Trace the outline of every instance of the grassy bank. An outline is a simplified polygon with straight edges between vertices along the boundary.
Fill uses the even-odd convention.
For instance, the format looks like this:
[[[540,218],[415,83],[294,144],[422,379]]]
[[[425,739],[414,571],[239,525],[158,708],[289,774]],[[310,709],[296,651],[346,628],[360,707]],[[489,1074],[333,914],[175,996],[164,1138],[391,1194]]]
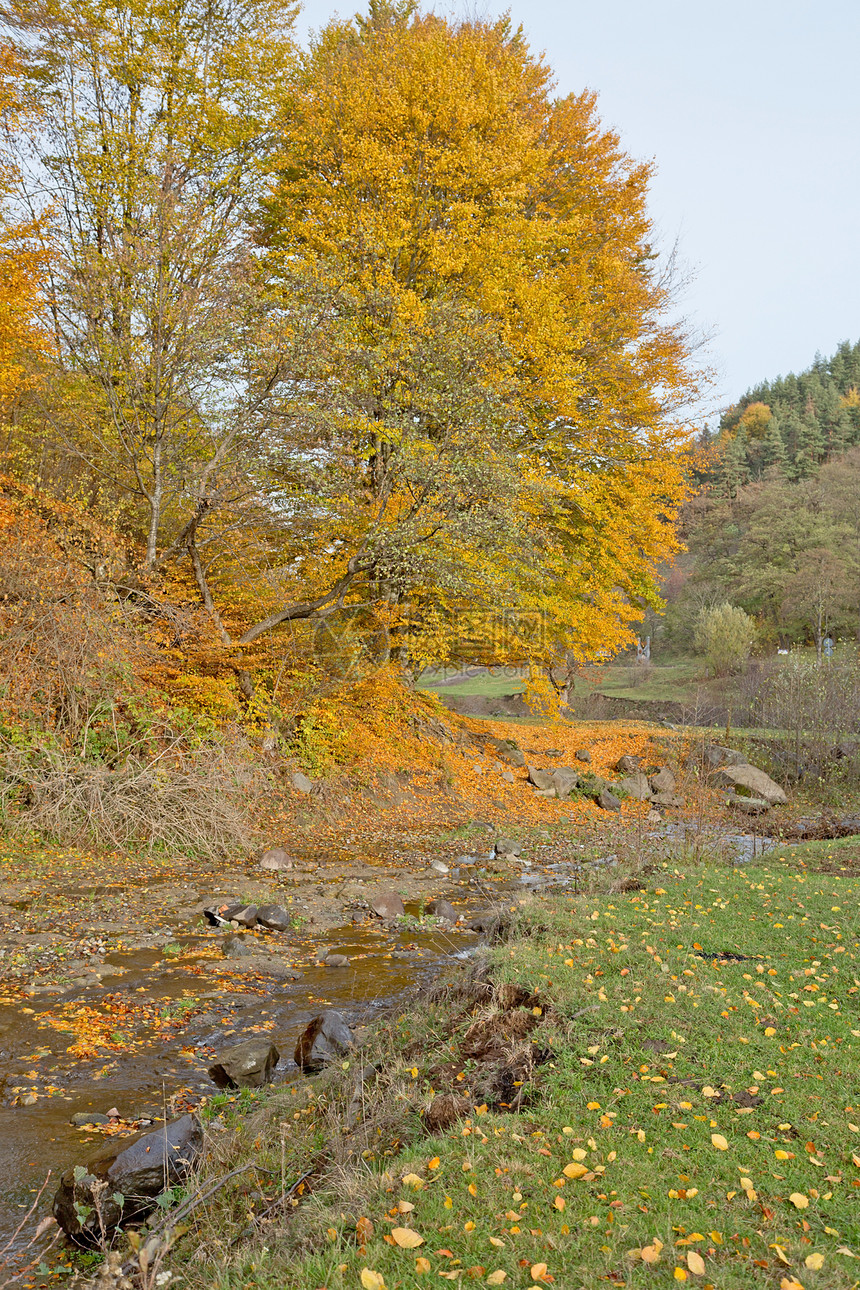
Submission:
[[[596,889],[585,896],[536,899],[491,951],[486,971],[461,980],[368,1036],[361,1059],[375,1072],[356,1093],[357,1060],[308,1082],[233,1103],[213,1124],[206,1187],[240,1164],[254,1164],[194,1212],[193,1227],[161,1265],[190,1287],[255,1290],[423,1287],[440,1281],[518,1287],[667,1286],[683,1280],[721,1290],[760,1287],[849,1290],[860,1276],[860,1092],[857,894],[860,881],[860,845],[808,845],[758,868],[695,867],[651,873],[641,890]],[[309,1170],[315,1175],[281,1204],[278,1197]]]

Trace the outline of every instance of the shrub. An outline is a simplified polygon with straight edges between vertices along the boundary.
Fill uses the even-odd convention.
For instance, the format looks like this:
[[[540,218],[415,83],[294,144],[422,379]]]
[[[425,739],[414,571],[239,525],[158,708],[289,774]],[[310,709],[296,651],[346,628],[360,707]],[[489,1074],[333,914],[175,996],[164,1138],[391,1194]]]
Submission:
[[[695,644],[697,651],[705,656],[707,664],[716,676],[725,676],[742,671],[756,638],[756,628],[754,622],[743,609],[724,603],[710,609],[702,610],[697,621],[695,635]]]

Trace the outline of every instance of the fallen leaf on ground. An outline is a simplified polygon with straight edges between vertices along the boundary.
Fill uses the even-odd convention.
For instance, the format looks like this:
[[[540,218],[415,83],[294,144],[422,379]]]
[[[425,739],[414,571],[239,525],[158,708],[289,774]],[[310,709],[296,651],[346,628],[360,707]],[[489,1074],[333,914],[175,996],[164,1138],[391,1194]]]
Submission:
[[[396,1244],[402,1248],[409,1249],[416,1248],[422,1244],[424,1240],[418,1233],[411,1229],[400,1227],[392,1229],[391,1235]]]

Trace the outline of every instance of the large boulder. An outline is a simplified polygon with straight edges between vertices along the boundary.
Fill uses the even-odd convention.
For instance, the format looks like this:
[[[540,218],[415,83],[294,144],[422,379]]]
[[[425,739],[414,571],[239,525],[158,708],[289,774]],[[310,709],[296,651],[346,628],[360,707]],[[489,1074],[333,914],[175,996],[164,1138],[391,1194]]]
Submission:
[[[374,897],[370,903],[370,908],[378,917],[387,920],[405,915],[405,909],[402,898],[395,892],[384,892]]]
[[[527,769],[529,782],[535,787],[541,790],[547,790],[555,788],[552,771],[528,765]]]
[[[257,1088],[271,1082],[280,1054],[270,1039],[262,1037],[249,1040],[226,1049],[216,1056],[216,1061],[209,1069],[209,1075],[219,1088]]]
[[[453,924],[457,922],[458,918],[458,914],[452,904],[447,900],[443,898],[436,898],[428,903],[426,907],[427,912],[435,917],[443,919]]]
[[[619,787],[631,797],[641,801],[649,800],[652,792],[647,776],[642,771],[637,771],[624,777],[619,783]]]
[[[601,809],[616,812],[620,812],[622,803],[612,792],[607,789],[603,789],[599,794],[597,798],[597,803]]]
[[[751,796],[762,798],[772,806],[786,804],[788,799],[783,789],[763,770],[748,764],[724,765],[714,773],[714,781],[720,786],[736,790],[739,788],[746,789]]]
[[[259,868],[268,871],[274,872],[292,869],[294,862],[292,857],[281,847],[274,847],[266,850],[259,860]]]
[[[79,1245],[98,1244],[103,1232],[110,1232],[121,1224],[139,1220],[155,1206],[156,1198],[170,1187],[182,1181],[201,1153],[203,1142],[202,1128],[196,1116],[187,1115],[138,1138],[129,1145],[114,1143],[90,1159],[85,1166],[71,1166],[63,1173],[53,1204],[53,1214],[63,1231]]]
[[[632,774],[638,771],[640,767],[640,757],[633,755],[623,755],[617,762],[614,769],[621,774]]]
[[[670,794],[674,792],[676,784],[675,776],[669,768],[664,766],[655,774],[651,776],[650,781],[651,790],[655,793],[666,793]]]
[[[268,904],[258,907],[257,912],[257,922],[265,928],[283,932],[291,929],[291,918],[289,913],[281,906],[274,904]]]
[[[330,1009],[312,1019],[298,1040],[294,1056],[297,1065],[304,1071],[316,1071],[332,1061],[339,1060],[349,1051],[353,1043],[353,1034],[340,1012]]]
[[[552,775],[552,783],[559,798],[566,798],[580,786],[580,775],[570,767],[560,767],[553,770]]]

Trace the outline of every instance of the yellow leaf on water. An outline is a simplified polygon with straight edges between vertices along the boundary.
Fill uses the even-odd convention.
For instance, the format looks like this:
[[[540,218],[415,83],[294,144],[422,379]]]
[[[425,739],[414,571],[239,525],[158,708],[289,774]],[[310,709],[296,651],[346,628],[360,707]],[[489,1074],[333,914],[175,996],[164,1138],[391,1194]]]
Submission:
[[[415,1268],[417,1274],[422,1275],[428,1273],[431,1269],[430,1261],[425,1256],[419,1256],[416,1260]]]
[[[824,1263],[825,1257],[823,1253],[818,1252],[814,1252],[805,1257],[805,1266],[812,1270],[820,1270]]]
[[[367,1268],[363,1268],[360,1274],[361,1285],[366,1290],[385,1290],[385,1283],[381,1274]]]
[[[711,1140],[714,1147],[719,1150],[728,1150],[728,1143],[726,1139],[723,1135],[714,1132],[711,1136]]]
[[[807,1196],[801,1193],[795,1192],[790,1195],[789,1200],[797,1209],[803,1209],[807,1208],[809,1204],[809,1200]]]
[[[696,1275],[704,1275],[706,1269],[704,1260],[698,1252],[690,1250],[687,1254],[687,1263],[690,1271]]]
[[[396,1244],[401,1248],[410,1249],[416,1248],[422,1244],[425,1239],[412,1229],[401,1227],[392,1228],[391,1235]]]
[[[489,1285],[501,1285],[506,1279],[506,1271],[499,1269],[489,1274],[485,1282]]]

